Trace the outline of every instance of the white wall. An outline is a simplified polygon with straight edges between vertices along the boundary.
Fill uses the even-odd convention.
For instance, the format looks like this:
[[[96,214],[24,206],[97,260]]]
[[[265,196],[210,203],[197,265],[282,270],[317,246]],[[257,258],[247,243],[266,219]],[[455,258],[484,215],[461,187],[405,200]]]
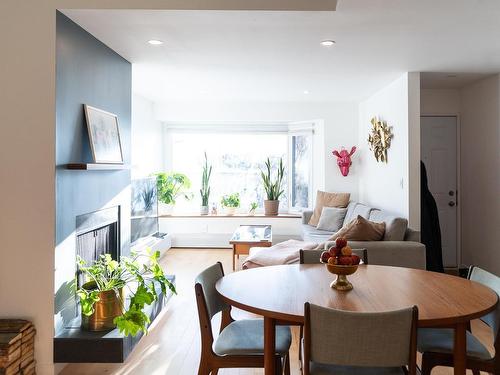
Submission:
[[[345,192],[350,192],[353,199],[357,199],[358,187],[357,189],[358,174],[357,153],[353,157],[353,164],[348,177],[343,177],[336,164],[336,159],[331,153],[333,149],[338,149],[342,146],[349,148],[358,143],[357,132],[358,113],[357,104],[353,103],[303,102],[223,102],[208,101],[200,103],[172,102],[156,104],[156,118],[162,121],[172,123],[178,122],[205,123],[262,123],[302,121],[322,119],[324,123],[324,134],[318,134],[319,138],[324,137],[319,153],[323,153],[325,164],[319,167],[324,175],[323,181],[314,180],[318,185],[328,191]]]
[[[477,265],[500,275],[500,254],[498,232],[500,224],[500,76],[496,75],[463,88],[461,92],[461,192],[460,196],[462,229],[462,263]]]
[[[457,89],[422,89],[421,92],[420,110],[422,115],[454,115],[460,113],[460,91]]]
[[[359,121],[358,142],[360,146],[359,155],[359,196],[361,202],[393,212],[409,219],[409,225],[415,229],[420,229],[420,180],[419,176],[420,144],[420,120],[419,73],[405,73],[400,78],[386,86],[359,105]],[[394,135],[388,154],[388,163],[377,162],[369,148],[367,141],[371,126],[370,120],[375,116],[389,124]]]
[[[161,122],[157,120],[154,115],[154,103],[139,95],[134,94],[132,98],[132,119],[131,150],[132,166],[131,175],[132,179],[144,177],[156,172],[164,170],[163,157],[163,128]]]

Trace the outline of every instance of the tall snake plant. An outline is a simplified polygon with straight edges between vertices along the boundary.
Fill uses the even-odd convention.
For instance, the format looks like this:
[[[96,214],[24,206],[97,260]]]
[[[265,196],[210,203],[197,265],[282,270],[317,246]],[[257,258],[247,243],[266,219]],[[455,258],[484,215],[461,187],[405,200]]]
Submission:
[[[202,182],[200,192],[202,202],[202,206],[208,206],[209,203],[210,189],[209,183],[212,171],[212,165],[210,165],[209,166],[206,151],[205,154],[205,162],[203,168],[202,178]]]
[[[271,172],[271,163],[268,157],[265,163],[266,168],[266,172],[261,170],[261,176],[263,181],[264,187],[268,200],[273,201],[277,201],[283,193],[282,186],[284,175],[284,170],[283,161],[281,157],[280,159],[276,176],[275,180],[272,179]]]

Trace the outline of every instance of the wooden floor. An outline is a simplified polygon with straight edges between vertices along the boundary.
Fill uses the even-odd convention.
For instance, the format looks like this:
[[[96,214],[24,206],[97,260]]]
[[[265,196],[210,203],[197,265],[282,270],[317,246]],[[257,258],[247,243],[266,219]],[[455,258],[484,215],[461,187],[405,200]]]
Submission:
[[[199,272],[218,261],[222,262],[226,273],[231,272],[231,249],[170,249],[162,259],[162,263],[167,273],[176,274],[178,294],[169,303],[166,310],[155,321],[148,336],[143,338],[124,364],[71,364],[65,367],[61,374],[68,375],[83,375],[102,374],[123,375],[127,374],[136,375],[196,375],[200,352],[200,342],[198,321],[194,295],[194,279]],[[292,374],[296,375],[300,374],[298,363],[298,329],[293,329],[293,342],[291,350],[291,366]],[[482,324],[473,322],[473,332],[492,349],[492,337]],[[250,375],[263,374],[263,369],[226,369],[218,372],[222,375]],[[433,371],[433,375],[451,375],[453,370],[439,367]]]

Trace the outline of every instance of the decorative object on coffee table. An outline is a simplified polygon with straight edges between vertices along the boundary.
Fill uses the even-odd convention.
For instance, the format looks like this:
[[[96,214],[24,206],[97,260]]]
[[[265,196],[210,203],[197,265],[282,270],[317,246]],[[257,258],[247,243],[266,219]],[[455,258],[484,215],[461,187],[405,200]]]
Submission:
[[[235,256],[238,260],[240,255],[248,255],[251,247],[272,247],[272,229],[270,225],[240,225],[229,240],[233,248],[233,270],[235,270]]]
[[[358,255],[354,254],[350,246],[347,245],[347,240],[341,237],[336,240],[335,246],[332,246],[329,250],[322,253],[320,261],[325,264],[329,272],[337,275],[336,280],[330,284],[331,288],[343,291],[347,291],[353,289],[352,284],[348,281],[346,276],[350,275],[356,272],[361,259]]]
[[[375,117],[371,119],[372,128],[369,135],[368,142],[370,145],[370,150],[373,151],[375,157],[378,162],[387,162],[387,151],[391,145],[391,140],[393,137],[392,131],[392,127],[389,127],[385,121],[380,121]]]
[[[13,375],[21,374],[30,375],[35,375],[34,343],[36,331],[32,323],[28,321],[19,319],[0,319],[0,374]]]
[[[272,170],[271,163],[268,157],[265,163],[266,168],[265,172],[261,170],[261,176],[263,181],[265,192],[266,192],[267,200],[264,200],[264,208],[266,216],[277,216],[279,211],[279,198],[283,193],[282,186],[284,175],[284,170],[283,161],[281,157],[280,159],[275,179],[273,181],[272,174]]]
[[[337,165],[338,165],[342,175],[345,177],[349,174],[349,169],[352,164],[351,156],[353,155],[356,150],[356,146],[352,146],[350,153],[343,147],[342,147],[340,152],[336,151],[338,150],[334,150],[333,149],[332,154],[337,157]]]
[[[93,157],[95,163],[123,164],[123,159],[120,135],[117,115],[84,104],[84,108],[90,144]]]
[[[209,184],[212,171],[212,165],[209,166],[206,152],[204,154],[205,159],[203,167],[201,188],[200,191],[201,198],[202,204],[201,202],[200,213],[202,215],[208,215],[209,211],[208,203],[209,205],[210,188]]]
[[[226,215],[233,216],[236,210],[236,209],[240,207],[240,200],[239,193],[232,193],[234,194],[224,195],[221,199],[221,204],[225,211]]]

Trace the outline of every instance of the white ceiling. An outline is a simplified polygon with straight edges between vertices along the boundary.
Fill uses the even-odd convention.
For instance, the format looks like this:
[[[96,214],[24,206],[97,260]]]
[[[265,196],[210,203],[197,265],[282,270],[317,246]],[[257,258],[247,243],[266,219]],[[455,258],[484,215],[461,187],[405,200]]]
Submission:
[[[336,12],[205,11],[89,10],[68,10],[63,12],[95,36],[134,64],[134,91],[156,101],[189,100],[342,101],[357,101],[368,96],[406,71],[448,72],[423,76],[424,87],[458,87],[486,75],[500,71],[500,0],[340,0]],[[327,49],[318,43],[325,39],[335,39],[337,44]],[[159,39],[165,42],[162,46],[151,46],[146,41],[150,39]],[[448,73],[459,73],[456,78],[448,77]]]

